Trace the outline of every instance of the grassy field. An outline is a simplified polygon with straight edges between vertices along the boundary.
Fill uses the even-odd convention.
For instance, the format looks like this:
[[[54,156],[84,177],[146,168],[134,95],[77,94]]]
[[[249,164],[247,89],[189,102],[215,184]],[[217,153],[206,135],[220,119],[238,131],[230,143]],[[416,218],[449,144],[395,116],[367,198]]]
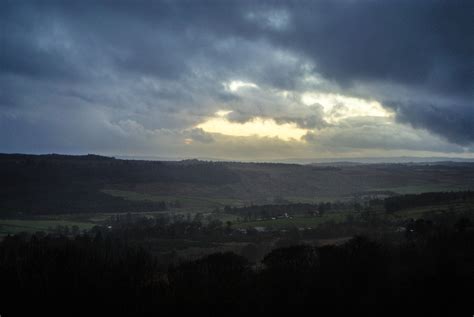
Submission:
[[[38,231],[51,232],[55,227],[60,226],[78,226],[80,230],[86,229],[87,230],[92,228],[95,224],[91,222],[82,222],[62,220],[46,220],[40,219],[28,220],[6,219],[0,219],[0,235],[14,234],[18,233],[23,232],[33,233]]]
[[[235,223],[234,226],[238,228],[248,229],[249,228],[260,227],[276,229],[301,228],[314,228],[323,223],[341,223],[346,221],[348,216],[351,215],[356,219],[362,215],[354,211],[348,212],[330,212],[318,217],[296,216],[292,218],[268,219],[258,221],[242,222]],[[393,220],[427,218],[436,215],[443,214],[447,212],[460,214],[465,213],[474,213],[474,201],[443,203],[435,205],[404,209],[390,214],[385,212],[382,206],[372,210],[371,215],[380,220]]]
[[[272,196],[263,201],[247,201],[239,199],[205,196],[179,195],[161,195],[146,193],[141,193],[128,190],[108,189],[104,189],[102,192],[112,196],[121,198],[132,201],[141,201],[166,202],[172,209],[176,209],[174,206],[178,201],[180,207],[178,209],[183,209],[196,212],[207,211],[213,210],[217,208],[221,209],[226,206],[234,206],[238,207],[250,204],[269,204],[273,203]],[[427,192],[454,191],[469,190],[473,187],[460,185],[434,184],[422,184],[420,185],[411,185],[394,187],[380,188],[373,188],[372,191],[390,191],[399,194],[417,194]],[[312,204],[324,202],[347,201],[354,199],[352,195],[341,196],[335,195],[322,195],[300,196],[282,195],[280,198],[291,203],[308,203]]]
[[[238,215],[219,212],[220,213],[212,213],[209,208],[196,208],[195,211],[184,208],[177,210],[154,212],[133,213],[152,218],[164,214],[168,214],[187,217],[189,214],[192,218],[198,212],[202,213],[205,221],[217,219],[225,223],[228,221],[232,222],[234,228],[240,228],[245,229],[257,227],[262,227],[274,229],[305,228],[315,228],[321,224],[326,223],[340,223],[346,221],[351,214],[356,220],[361,215],[353,211],[343,210],[325,213],[323,216],[312,216],[296,215],[292,218],[268,219],[258,221],[242,222]],[[78,226],[80,230],[89,229],[96,225],[101,224],[114,214],[108,213],[90,213],[88,214],[67,214],[39,216],[34,218],[26,219],[0,219],[0,236],[24,232],[33,233],[39,231],[50,232],[58,226]],[[424,218],[449,212],[459,213],[474,212],[474,201],[457,201],[459,202],[442,203],[435,205],[404,209],[387,215],[382,205],[378,206],[372,210],[372,214],[381,220],[397,220],[413,218]],[[114,194],[128,195],[129,199],[144,199],[149,196],[135,193],[125,192],[116,192]],[[157,198],[156,196],[151,199],[160,199],[164,197]]]
[[[177,201],[183,208],[202,209],[222,208],[227,205],[232,206],[237,206],[241,205],[241,201],[236,199],[224,198],[217,198],[178,196],[158,195],[154,195],[143,193],[139,193],[131,191],[118,190],[112,189],[103,189],[102,192],[112,196],[124,198],[124,199],[134,201],[150,201],[159,202],[164,201],[168,204],[175,204]]]
[[[474,201],[468,201],[466,202],[442,203],[442,204],[412,208],[405,209],[397,212],[392,215],[393,217],[404,218],[412,218],[423,217],[429,214],[437,214],[447,212],[463,213],[466,212],[474,212]]]
[[[396,187],[382,188],[378,190],[383,190],[392,191],[398,194],[418,194],[428,192],[441,192],[458,191],[471,190],[474,188],[471,186],[465,185],[459,185],[437,184],[425,184],[421,185],[411,185]]]

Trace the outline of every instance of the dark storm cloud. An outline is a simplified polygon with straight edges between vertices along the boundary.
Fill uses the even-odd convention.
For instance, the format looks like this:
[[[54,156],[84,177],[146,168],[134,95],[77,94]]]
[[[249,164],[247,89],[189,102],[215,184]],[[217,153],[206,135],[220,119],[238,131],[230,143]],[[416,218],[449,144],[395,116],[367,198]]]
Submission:
[[[0,17],[1,21],[0,44],[0,67],[1,73],[24,75],[35,78],[72,78],[77,76],[77,70],[64,54],[65,52],[59,48],[50,48],[42,47],[40,40],[37,36],[41,33],[41,26],[35,24],[38,14],[31,8],[20,3],[18,7],[14,6],[12,2],[6,1],[0,5],[1,10]],[[47,17],[40,18],[47,21]]]
[[[474,137],[471,128],[474,124],[474,26],[474,1],[327,1],[314,4],[311,8],[300,4],[293,6],[294,24],[289,33],[274,35],[275,41],[294,48],[310,57],[317,65],[316,69],[326,77],[334,80],[345,87],[362,82],[385,82],[412,88],[412,95],[423,94],[434,94],[445,100],[443,104],[433,105],[431,100],[419,100],[408,104],[400,100],[394,103],[389,101],[386,105],[395,110],[399,121],[409,123],[416,127],[428,129],[457,143],[473,143]]]
[[[474,77],[472,72],[474,48],[473,33],[473,15],[474,3],[467,1],[321,1],[310,7],[299,4],[293,7],[295,16],[293,29],[283,36],[277,35],[278,39],[287,45],[295,47],[314,59],[324,75],[343,83],[360,80],[386,80],[441,89],[448,91],[466,93]]]
[[[440,135],[444,136],[453,142],[463,145],[467,145],[473,142],[474,138],[474,109],[472,103],[460,104],[451,104],[449,103],[441,105],[434,103],[423,104],[395,102],[391,104],[397,112],[399,121],[409,123],[415,127],[428,129]]]
[[[474,3],[470,1],[297,1],[293,2],[249,1],[13,1],[0,1],[0,109],[5,109],[0,118],[3,122],[0,132],[8,132],[14,142],[21,143],[26,132],[19,131],[21,126],[40,129],[48,125],[44,108],[60,113],[63,107],[85,112],[88,124],[74,123],[72,128],[104,131],[98,126],[131,119],[146,129],[167,128],[184,129],[217,111],[222,104],[236,105],[232,116],[241,115],[241,120],[247,120],[259,114],[270,117],[271,105],[260,105],[256,112],[237,96],[225,90],[221,83],[234,79],[256,83],[259,87],[299,91],[303,77],[309,74],[318,74],[341,89],[357,91],[354,87],[362,84],[368,87],[362,95],[378,98],[395,111],[399,121],[434,132],[460,144],[474,143],[472,101],[474,97]],[[280,104],[275,119],[281,122],[294,122],[301,127],[322,126],[321,116],[296,116],[292,113],[284,114]],[[399,99],[385,95],[374,83],[403,88],[404,94]],[[59,144],[63,141],[52,135],[51,127],[38,134]],[[105,116],[101,120],[91,119],[97,110]],[[65,116],[62,120],[74,122],[75,118]],[[81,133],[77,131],[72,133],[79,140]],[[117,139],[105,138],[108,145]]]
[[[160,76],[174,76],[186,70],[186,57],[205,52],[218,39],[242,38],[251,40],[265,39],[283,47],[311,57],[324,75],[343,83],[359,80],[380,79],[431,86],[451,91],[467,92],[473,78],[472,67],[474,50],[472,13],[474,6],[470,1],[326,1],[282,3],[252,3],[244,1],[82,1],[76,2],[60,1],[22,2],[7,1],[3,3],[2,60],[3,70],[34,73],[62,73],[70,61],[59,46],[43,50],[38,43],[42,36],[48,36],[41,29],[54,24],[67,31],[77,45],[104,54],[120,67],[139,72],[150,72]],[[289,21],[279,29],[266,27],[265,12],[272,18],[272,13],[287,12]],[[213,60],[220,66],[234,61]],[[77,71],[73,67],[71,76]]]

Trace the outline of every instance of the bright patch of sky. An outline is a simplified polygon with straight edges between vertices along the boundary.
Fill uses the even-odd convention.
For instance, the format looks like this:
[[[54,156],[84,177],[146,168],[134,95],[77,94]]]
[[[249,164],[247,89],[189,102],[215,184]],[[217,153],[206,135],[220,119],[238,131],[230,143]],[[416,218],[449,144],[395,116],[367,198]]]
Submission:
[[[215,113],[216,116],[196,126],[196,128],[199,128],[209,133],[217,133],[232,136],[242,136],[249,137],[253,136],[262,137],[274,137],[286,141],[302,141],[301,139],[309,130],[298,128],[296,124],[292,123],[277,124],[274,119],[255,117],[248,121],[243,123],[229,121],[225,116],[231,112],[222,110]]]
[[[336,94],[310,93],[304,93],[301,99],[302,103],[308,105],[318,104],[322,106],[324,111],[326,121],[330,123],[336,123],[348,118],[355,117],[392,117],[393,113],[383,108],[381,104],[374,100],[369,100]]]
[[[270,117],[255,115],[245,122],[238,122],[229,120],[228,115],[234,111],[223,109],[215,112],[214,116],[196,125],[195,128],[199,128],[208,133],[217,133],[229,136],[250,137],[250,136],[265,137],[275,137],[285,141],[292,141],[305,142],[303,136],[310,132],[314,133],[317,132],[309,128],[303,128],[294,122],[281,122]],[[323,93],[307,92],[302,94],[300,102],[302,106],[320,105],[323,110],[323,119],[333,127],[340,125],[342,122],[351,118],[362,117],[373,117],[388,123],[393,121],[393,113],[385,109],[378,101],[372,100],[368,100],[345,95],[332,93]],[[236,93],[242,88],[260,88],[254,83],[237,80],[224,83],[224,86],[230,91]],[[280,96],[286,98],[290,95],[290,91],[273,91],[272,93]],[[253,101],[245,99],[245,95],[241,95],[248,103]]]

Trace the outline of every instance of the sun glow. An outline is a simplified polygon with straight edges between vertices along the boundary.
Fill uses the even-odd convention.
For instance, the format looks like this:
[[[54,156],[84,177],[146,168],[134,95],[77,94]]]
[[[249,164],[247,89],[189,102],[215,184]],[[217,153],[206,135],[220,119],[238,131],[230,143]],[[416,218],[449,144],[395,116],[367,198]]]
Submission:
[[[299,128],[293,123],[287,123],[279,124],[274,121],[276,120],[257,117],[254,118],[249,121],[242,123],[229,121],[225,116],[231,112],[222,110],[215,113],[216,116],[196,126],[196,128],[200,128],[209,133],[217,133],[232,136],[237,136],[248,137],[252,136],[263,137],[275,137],[287,141],[299,141],[303,142],[302,138],[309,130]]]
[[[301,102],[307,105],[320,104],[323,108],[326,120],[331,123],[336,123],[344,119],[352,117],[370,116],[371,117],[390,117],[394,115],[391,112],[382,107],[380,103],[376,101],[346,96],[338,94],[310,93],[306,93],[302,95]]]

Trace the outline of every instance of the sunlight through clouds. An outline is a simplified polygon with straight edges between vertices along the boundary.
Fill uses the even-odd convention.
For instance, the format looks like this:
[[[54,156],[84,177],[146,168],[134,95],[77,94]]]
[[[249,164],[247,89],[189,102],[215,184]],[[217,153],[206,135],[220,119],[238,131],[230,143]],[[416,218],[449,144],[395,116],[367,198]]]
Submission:
[[[249,121],[242,123],[228,121],[226,115],[232,112],[230,111],[221,110],[215,113],[216,117],[211,118],[204,122],[197,125],[196,128],[199,128],[209,133],[217,133],[230,136],[244,136],[248,137],[252,136],[263,137],[274,137],[286,141],[292,141],[305,142],[301,139],[309,130],[300,128],[294,123],[287,123],[279,124],[274,121],[276,120],[257,117],[254,118]]]
[[[312,93],[304,93],[301,98],[301,102],[307,105],[318,104],[322,106],[325,115],[325,119],[330,123],[336,123],[348,118],[355,117],[384,117],[388,118],[393,117],[393,113],[383,108],[379,102],[373,100],[369,100],[336,94]]]
[[[351,155],[348,149],[356,148],[359,153],[388,155],[395,150],[406,151],[404,155],[418,155],[421,151],[438,153],[474,153],[474,117],[471,56],[465,53],[472,33],[470,11],[457,4],[449,5],[443,1],[428,1],[410,6],[387,0],[382,6],[372,1],[314,1],[296,5],[286,2],[230,1],[201,8],[203,4],[171,1],[145,1],[138,6],[132,3],[106,6],[95,1],[86,1],[78,7],[58,1],[20,1],[6,1],[5,10],[0,10],[0,18],[10,32],[3,32],[0,64],[0,151],[5,152],[67,153],[156,154],[177,157],[207,155],[212,147],[215,157],[235,159],[236,148],[246,149],[247,158],[296,156],[319,157],[328,152],[337,157]],[[444,21],[439,30],[431,28],[441,15]],[[400,17],[405,17],[401,28]]]

